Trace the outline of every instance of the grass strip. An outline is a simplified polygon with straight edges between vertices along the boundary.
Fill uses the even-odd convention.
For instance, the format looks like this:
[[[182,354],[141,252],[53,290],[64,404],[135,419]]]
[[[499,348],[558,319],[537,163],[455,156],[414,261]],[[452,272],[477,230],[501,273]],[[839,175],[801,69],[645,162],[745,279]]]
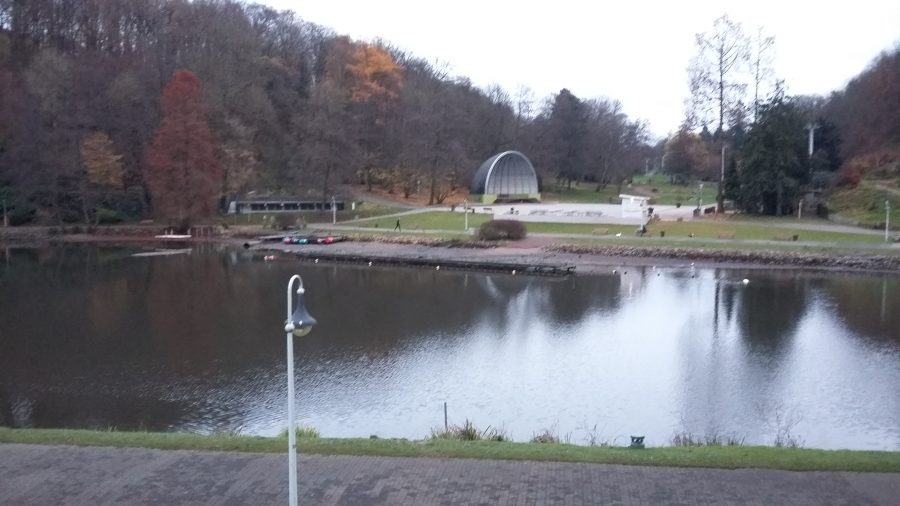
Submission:
[[[434,440],[416,441],[379,439],[351,439],[299,438],[298,452],[306,454],[405,457],[462,458],[681,467],[721,468],[725,469],[756,468],[802,471],[840,471],[900,473],[900,452],[798,449],[744,446],[665,447],[636,450],[620,447],[590,447],[565,444],[552,444],[476,441]],[[192,450],[273,453],[286,452],[287,442],[285,437],[274,438],[227,435],[203,435],[182,433],[115,432],[51,429],[14,429],[0,428],[0,443],[90,446],[171,450]]]

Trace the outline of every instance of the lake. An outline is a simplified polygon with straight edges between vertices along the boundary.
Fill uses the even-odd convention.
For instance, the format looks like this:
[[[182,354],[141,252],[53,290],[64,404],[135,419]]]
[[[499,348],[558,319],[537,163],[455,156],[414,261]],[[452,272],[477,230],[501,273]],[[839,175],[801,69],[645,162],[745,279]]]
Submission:
[[[551,278],[424,270],[406,270],[302,263],[287,257],[265,262],[262,255],[221,245],[197,245],[190,254],[161,257],[133,257],[141,249],[73,245],[49,248],[0,250],[0,426],[53,427],[274,435],[286,428],[285,295],[288,278],[302,274],[309,311],[319,322],[310,335],[295,340],[298,417],[328,437],[392,437],[420,439],[444,423],[443,406],[446,401],[451,424],[472,420],[478,428],[501,427],[515,440],[526,441],[545,428],[574,443],[627,444],[629,435],[644,435],[649,446],[668,445],[675,436],[734,438],[749,444],[773,444],[777,438],[816,448],[900,450],[900,283],[896,276],[788,271],[623,267],[603,275]]]

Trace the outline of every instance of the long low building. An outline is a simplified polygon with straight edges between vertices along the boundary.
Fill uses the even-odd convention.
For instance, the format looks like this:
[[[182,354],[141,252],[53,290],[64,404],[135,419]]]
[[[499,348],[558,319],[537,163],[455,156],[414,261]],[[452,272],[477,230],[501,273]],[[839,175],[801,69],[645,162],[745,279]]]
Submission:
[[[331,200],[312,199],[295,197],[260,197],[254,198],[238,199],[230,202],[228,208],[228,214],[274,213],[287,212],[322,211],[332,211],[332,201],[336,209],[345,210],[345,201],[341,199]]]

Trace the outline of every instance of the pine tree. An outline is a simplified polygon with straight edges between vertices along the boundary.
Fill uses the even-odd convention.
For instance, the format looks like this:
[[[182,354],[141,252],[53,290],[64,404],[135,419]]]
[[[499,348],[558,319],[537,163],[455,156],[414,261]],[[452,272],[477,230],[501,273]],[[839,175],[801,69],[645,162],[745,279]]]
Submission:
[[[144,173],[144,179],[151,193],[153,209],[157,216],[172,225],[185,228],[198,219],[209,216],[213,213],[219,191],[222,171],[217,159],[217,143],[205,117],[206,107],[202,99],[202,88],[200,80],[190,71],[177,71],[162,93],[162,116],[161,126],[155,131],[153,141],[147,151],[147,163]]]

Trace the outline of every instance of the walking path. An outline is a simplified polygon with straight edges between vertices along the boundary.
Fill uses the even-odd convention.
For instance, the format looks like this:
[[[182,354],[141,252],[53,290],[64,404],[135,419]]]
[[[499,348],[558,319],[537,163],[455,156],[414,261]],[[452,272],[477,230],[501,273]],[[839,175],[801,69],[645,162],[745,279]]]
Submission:
[[[383,505],[406,506],[433,505],[523,505],[686,506],[693,505],[742,506],[900,506],[900,475],[879,473],[799,472],[751,469],[725,470],[481,460],[300,455],[298,461],[300,505]],[[0,445],[0,504],[22,506],[99,506],[116,504],[181,506],[248,505],[278,505],[287,503],[287,455],[23,445]]]

